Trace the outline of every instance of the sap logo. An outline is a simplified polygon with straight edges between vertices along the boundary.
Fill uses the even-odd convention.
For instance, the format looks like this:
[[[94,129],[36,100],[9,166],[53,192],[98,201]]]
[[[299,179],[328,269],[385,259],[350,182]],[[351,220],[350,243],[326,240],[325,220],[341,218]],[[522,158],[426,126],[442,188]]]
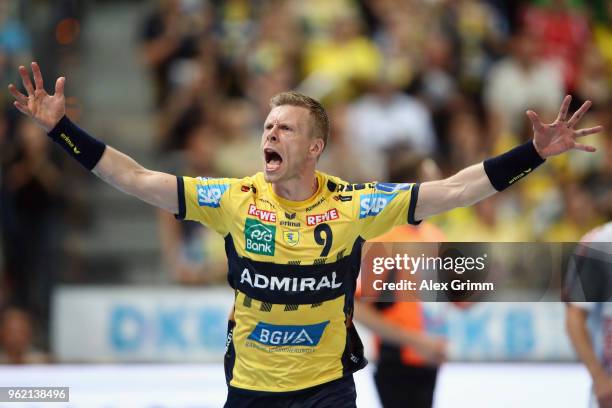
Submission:
[[[255,204],[250,204],[249,207],[248,211],[248,215],[255,216],[261,220],[266,222],[270,222],[274,223],[277,221],[276,212],[269,211],[258,209]]]
[[[412,188],[413,184],[409,183],[376,183],[375,187],[376,189],[377,190],[389,193],[394,193],[400,191],[408,191]]]
[[[269,346],[302,346],[313,347],[318,345],[326,327],[329,323],[329,320],[321,323],[309,325],[275,325],[262,322],[259,322],[247,339]]]
[[[361,219],[378,215],[396,196],[396,194],[391,195],[381,194],[370,194],[366,195],[362,195],[360,198],[360,219]]]
[[[198,203],[200,206],[204,206],[216,208],[220,207],[220,202],[222,195],[226,192],[229,187],[229,184],[206,184],[204,185],[197,185],[197,191]]]
[[[275,252],[275,242],[276,226],[268,226],[261,223],[258,220],[247,218],[245,224],[245,228],[244,232],[245,236],[245,249],[249,252],[262,255],[273,256]]]

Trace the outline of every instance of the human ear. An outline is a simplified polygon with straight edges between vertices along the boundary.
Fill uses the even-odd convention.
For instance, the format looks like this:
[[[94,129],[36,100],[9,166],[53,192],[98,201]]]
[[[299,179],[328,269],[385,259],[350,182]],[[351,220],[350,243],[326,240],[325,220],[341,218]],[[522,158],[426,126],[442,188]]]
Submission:
[[[324,147],[324,143],[322,139],[318,138],[316,138],[310,143],[309,152],[312,155],[317,157],[320,156],[323,151]]]

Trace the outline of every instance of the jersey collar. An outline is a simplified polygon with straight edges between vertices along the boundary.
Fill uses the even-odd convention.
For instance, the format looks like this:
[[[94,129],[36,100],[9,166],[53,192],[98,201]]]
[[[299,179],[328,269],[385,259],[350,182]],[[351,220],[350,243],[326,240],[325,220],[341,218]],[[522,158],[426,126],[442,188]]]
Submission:
[[[298,209],[306,207],[310,205],[316,201],[321,194],[325,185],[325,180],[323,174],[317,171],[314,173],[317,178],[317,182],[318,186],[316,192],[309,198],[305,200],[301,201],[295,201],[289,200],[279,196],[275,193],[271,183],[266,183],[268,191],[272,198],[277,202],[283,207],[288,208]]]

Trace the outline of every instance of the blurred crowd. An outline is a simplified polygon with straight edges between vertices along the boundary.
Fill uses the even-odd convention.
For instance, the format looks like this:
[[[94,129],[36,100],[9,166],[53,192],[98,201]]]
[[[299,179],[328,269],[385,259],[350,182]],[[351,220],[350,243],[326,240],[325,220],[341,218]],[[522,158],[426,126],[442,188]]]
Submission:
[[[59,269],[65,266],[63,254],[66,226],[80,222],[76,189],[71,189],[62,182],[63,177],[75,168],[46,139],[42,130],[22,116],[12,105],[12,98],[5,87],[10,83],[19,84],[17,66],[27,64],[35,58],[46,62],[43,73],[48,77],[55,77],[62,61],[79,50],[72,42],[75,28],[70,26],[81,14],[84,2],[80,6],[76,0],[63,0],[52,3],[31,1],[0,0],[0,79],[4,90],[0,94],[0,250],[2,261],[0,268],[0,363],[38,363],[47,361],[47,356],[38,350],[48,348],[51,295]],[[75,112],[68,103],[68,112],[75,118]]]
[[[179,152],[184,164],[183,173],[239,177],[259,171],[258,144],[271,95],[293,88],[323,101],[332,119],[332,139],[322,160],[321,169],[352,181],[387,180],[390,172],[426,157],[443,178],[469,165],[506,150],[530,138],[532,130],[524,111],[534,109],[545,121],[554,121],[564,94],[573,94],[572,110],[589,98],[594,105],[580,125],[585,127],[598,123],[610,130],[612,99],[612,2],[553,0],[512,2],[473,0],[404,1],[380,0],[247,1],[243,0],[218,1],[160,0],[143,23],[141,34],[141,57],[150,72],[156,97],[151,107],[158,125],[157,146],[161,155]],[[573,241],[612,215],[612,196],[609,179],[612,169],[612,139],[603,133],[588,140],[599,149],[594,155],[577,152],[549,160],[548,164],[514,188],[471,208],[459,209],[433,220],[452,241]]]
[[[277,93],[292,88],[323,101],[332,121],[332,137],[321,162],[321,169],[351,181],[385,180],[402,168],[424,162],[441,178],[529,139],[532,133],[525,111],[533,108],[545,121],[553,121],[565,93],[573,95],[572,110],[589,98],[594,105],[579,125],[603,124],[609,132],[588,138],[599,150],[594,154],[575,152],[554,159],[515,187],[473,207],[456,210],[432,220],[451,241],[574,241],[612,215],[612,2],[604,0],[529,0],[508,2],[500,0],[161,0],[147,3],[147,11],[135,33],[140,61],[149,73],[154,96],[149,105],[157,133],[153,141],[160,158],[175,158],[175,172],[188,175],[240,177],[260,171],[259,142],[269,99]],[[32,125],[19,119],[5,91],[0,94],[0,137],[3,261],[0,300],[42,318],[47,313],[50,261],[49,251],[57,246],[59,226],[66,222],[67,193],[60,180],[67,166]],[[224,255],[218,237],[194,224],[181,223],[161,214],[162,248],[167,267],[178,282],[197,284],[223,281]],[[0,76],[4,85],[15,79],[16,67],[38,54],[18,2],[0,0]],[[79,15],[78,1],[60,1],[51,25]],[[58,27],[53,37],[62,45],[45,51],[63,54],[70,46],[70,20],[62,33]]]

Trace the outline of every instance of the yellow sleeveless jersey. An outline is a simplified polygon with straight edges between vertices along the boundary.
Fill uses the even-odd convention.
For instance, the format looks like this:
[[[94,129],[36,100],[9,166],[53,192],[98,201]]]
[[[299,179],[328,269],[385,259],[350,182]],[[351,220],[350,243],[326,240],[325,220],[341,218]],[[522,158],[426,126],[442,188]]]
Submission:
[[[235,293],[234,313],[229,323],[225,361],[226,378],[230,387],[257,392],[284,392],[300,390],[338,379],[364,367],[367,363],[359,337],[352,323],[353,303],[363,241],[381,234],[397,224],[415,223],[414,214],[418,193],[418,184],[395,184],[383,183],[349,184],[335,177],[317,172],[318,190],[310,199],[300,202],[289,201],[276,195],[261,173],[243,179],[178,177],[179,203],[179,218],[201,222],[224,236],[229,269],[228,280]]]

